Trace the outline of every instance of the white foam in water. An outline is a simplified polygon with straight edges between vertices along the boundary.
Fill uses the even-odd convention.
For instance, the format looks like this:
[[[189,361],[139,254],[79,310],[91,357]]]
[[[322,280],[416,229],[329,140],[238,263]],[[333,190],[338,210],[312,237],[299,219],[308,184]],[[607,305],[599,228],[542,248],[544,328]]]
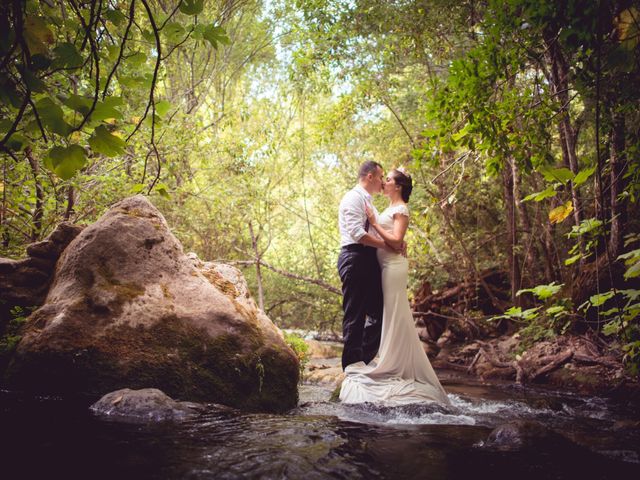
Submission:
[[[513,401],[504,402],[494,401],[484,399],[477,403],[470,402],[454,394],[448,394],[449,398],[454,406],[470,414],[483,415],[489,414],[504,413],[508,412],[510,415],[516,417],[546,414],[545,415],[553,414],[552,410],[544,409],[535,409],[524,403]]]
[[[636,463],[636,464],[640,463],[640,457],[637,452],[629,450],[609,450],[607,451],[601,451],[600,453],[606,456],[629,463]]]
[[[565,416],[567,412],[558,412],[545,408],[536,408],[526,403],[515,400],[493,400],[477,398],[471,398],[454,394],[447,394],[451,402],[451,407],[428,408],[429,409],[395,407],[387,408],[383,407],[379,409],[374,406],[356,407],[343,405],[339,403],[328,402],[319,399],[327,396],[321,389],[317,392],[310,388],[304,396],[310,401],[303,406],[304,415],[335,415],[341,419],[361,423],[422,425],[487,425],[492,426],[498,421],[507,421],[515,419]]]
[[[417,416],[405,414],[400,414],[387,419],[382,423],[393,424],[440,425],[475,425],[476,423],[475,419],[466,415],[454,415],[435,412],[433,413]]]

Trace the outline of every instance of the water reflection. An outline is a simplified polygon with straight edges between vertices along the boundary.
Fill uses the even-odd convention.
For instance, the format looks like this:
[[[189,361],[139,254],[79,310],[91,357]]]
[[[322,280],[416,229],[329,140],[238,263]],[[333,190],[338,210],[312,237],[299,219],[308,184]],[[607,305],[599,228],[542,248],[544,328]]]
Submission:
[[[329,402],[329,389],[305,385],[301,390],[301,406],[285,415],[247,414],[209,404],[201,415],[180,423],[126,424],[98,419],[87,412],[87,399],[64,399],[53,397],[32,397],[0,391],[0,422],[4,444],[0,452],[4,473],[19,473],[5,478],[29,478],[62,474],[67,478],[163,478],[174,479],[300,478],[304,479],[435,478],[473,478],[489,475],[493,478],[575,478],[579,474],[587,478],[616,478],[640,473],[638,458],[640,439],[637,429],[623,428],[631,413],[604,400],[561,394],[495,389],[477,386],[449,388],[453,406],[414,405],[392,408],[373,405],[345,405]],[[495,426],[517,419],[536,420],[563,434],[568,440],[560,442],[534,443],[514,452],[503,452],[483,447],[488,436]]]

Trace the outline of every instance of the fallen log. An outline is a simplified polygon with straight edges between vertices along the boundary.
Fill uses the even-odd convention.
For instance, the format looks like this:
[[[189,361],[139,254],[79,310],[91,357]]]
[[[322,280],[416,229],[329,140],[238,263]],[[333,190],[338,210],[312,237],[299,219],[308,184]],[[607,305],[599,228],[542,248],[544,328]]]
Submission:
[[[551,357],[545,357],[541,359],[541,363],[544,362],[549,362],[544,366],[536,370],[529,378],[533,381],[539,377],[548,373],[558,368],[562,365],[567,362],[572,358],[574,354],[573,350],[569,349],[555,356]]]
[[[575,353],[573,358],[577,361],[590,364],[596,364],[605,366],[611,368],[620,368],[621,364],[618,362],[606,359],[607,358],[597,358],[589,356],[583,354]]]

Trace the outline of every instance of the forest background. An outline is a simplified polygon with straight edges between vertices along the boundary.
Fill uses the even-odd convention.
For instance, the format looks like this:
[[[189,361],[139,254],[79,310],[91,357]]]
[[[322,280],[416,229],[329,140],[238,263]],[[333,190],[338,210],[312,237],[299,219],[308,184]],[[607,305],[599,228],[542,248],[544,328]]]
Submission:
[[[418,0],[223,0],[10,0],[0,5],[0,151],[1,161],[0,256],[20,258],[28,244],[45,238],[60,221],[91,224],[114,202],[139,192],[150,196],[184,246],[206,260],[224,261],[241,267],[261,307],[281,327],[341,331],[340,285],[335,266],[338,252],[337,207],[342,194],[355,184],[358,165],[372,159],[389,169],[403,164],[413,174],[412,219],[408,235],[411,290],[440,289],[463,281],[475,282],[494,307],[492,316],[474,310],[472,302],[449,314],[493,325],[500,320],[533,341],[572,331],[592,331],[604,337],[635,373],[640,359],[639,299],[640,241],[638,218],[640,122],[640,10],[633,1],[595,0],[422,1]],[[503,271],[508,282],[506,296],[485,283],[484,271]]]

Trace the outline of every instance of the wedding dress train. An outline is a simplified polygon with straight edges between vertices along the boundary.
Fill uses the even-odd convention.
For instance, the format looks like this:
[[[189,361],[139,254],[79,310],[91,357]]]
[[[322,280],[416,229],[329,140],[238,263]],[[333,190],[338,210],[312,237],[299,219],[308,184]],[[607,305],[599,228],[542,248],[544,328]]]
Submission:
[[[378,356],[367,365],[363,362],[357,362],[346,367],[339,399],[344,403],[359,403],[368,402],[389,405],[399,405],[429,401],[449,404],[450,402],[433,369],[424,351],[416,331],[407,295],[408,263],[406,258],[401,255],[378,248],[378,260],[381,265],[384,306],[381,343]],[[379,224],[386,230],[391,231],[393,227],[393,215],[397,212],[408,216],[408,210],[405,204],[386,208],[379,218]]]

